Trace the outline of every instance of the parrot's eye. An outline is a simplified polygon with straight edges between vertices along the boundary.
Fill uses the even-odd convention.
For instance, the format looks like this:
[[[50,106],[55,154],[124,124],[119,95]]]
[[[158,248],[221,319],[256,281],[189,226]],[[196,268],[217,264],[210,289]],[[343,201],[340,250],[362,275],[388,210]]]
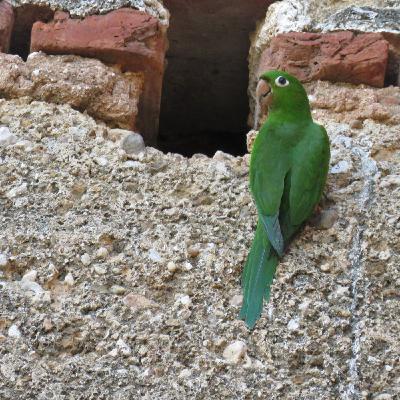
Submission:
[[[284,87],[289,85],[289,81],[284,77],[283,76],[279,76],[275,81],[276,85],[280,87]]]

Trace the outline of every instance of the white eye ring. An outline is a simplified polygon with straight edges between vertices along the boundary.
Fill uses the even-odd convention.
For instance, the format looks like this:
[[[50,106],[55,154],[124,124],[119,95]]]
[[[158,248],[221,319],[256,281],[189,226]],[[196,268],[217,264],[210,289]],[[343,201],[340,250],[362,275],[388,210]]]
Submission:
[[[290,82],[286,78],[282,76],[278,76],[275,81],[275,84],[279,87],[284,87],[288,86]]]

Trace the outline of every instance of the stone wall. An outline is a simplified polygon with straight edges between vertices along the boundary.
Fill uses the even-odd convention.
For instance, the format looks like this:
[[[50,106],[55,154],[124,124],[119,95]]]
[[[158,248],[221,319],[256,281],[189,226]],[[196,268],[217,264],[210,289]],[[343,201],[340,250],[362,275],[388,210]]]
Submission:
[[[279,266],[270,302],[252,333],[237,318],[241,301],[240,276],[256,223],[256,210],[247,189],[248,156],[234,157],[219,152],[214,158],[199,155],[188,159],[176,154],[165,155],[155,149],[126,146],[126,133],[102,125],[71,107],[21,99],[0,101],[1,206],[0,235],[0,395],[1,399],[56,398],[83,398],[128,399],[137,397],[167,399],[208,398],[332,399],[395,399],[399,394],[399,275],[399,130],[400,92],[398,88],[377,89],[318,82],[306,86],[312,100],[314,118],[326,126],[332,143],[332,163],[322,210],[302,231]]]
[[[140,131],[148,144],[156,144],[157,138],[165,54],[167,47],[166,31],[169,19],[168,12],[159,1],[98,2],[94,4],[64,1],[13,1],[15,21],[5,13],[0,22],[0,34],[5,51],[9,46],[9,34],[13,31],[11,42],[12,50],[26,56],[27,46],[31,47],[28,52],[44,51],[48,54],[73,55],[95,58],[126,73],[142,75],[143,83],[141,90],[136,91],[137,98],[133,100],[131,107],[139,109],[135,118],[123,125]],[[0,4],[13,14],[8,2],[2,0]],[[6,32],[2,26],[8,26]],[[129,118],[128,112],[125,118]],[[99,118],[98,112],[95,116]]]
[[[281,1],[269,6],[265,22],[260,24],[250,47],[250,97],[261,59],[267,64],[293,54],[292,44],[313,49],[294,72],[305,79],[314,119],[325,126],[330,137],[332,157],[325,195],[317,212],[293,242],[277,270],[270,301],[252,332],[237,318],[241,302],[240,275],[255,230],[256,210],[248,189],[248,154],[237,157],[219,151],[211,158],[199,153],[190,158],[144,146],[142,137],[136,133],[147,70],[139,68],[132,72],[126,59],[141,57],[153,39],[147,40],[150,25],[165,36],[168,12],[155,1],[69,2],[26,0],[12,3],[21,11],[31,10],[32,14],[15,13],[17,25],[22,14],[33,24],[40,3],[41,17],[35,24],[33,46],[56,47],[75,54],[48,55],[35,51],[25,60],[16,55],[0,54],[0,399],[197,399],[338,399],[393,400],[400,397],[399,367],[400,217],[400,87],[376,87],[396,73],[398,30],[395,20],[382,17],[396,14],[399,1]],[[144,15],[151,23],[138,32],[123,21],[132,36],[119,26],[115,34],[129,45],[122,51],[114,41],[110,52],[107,29],[117,13]],[[335,60],[341,79],[364,76],[374,66],[373,80],[360,84],[314,80],[331,67],[326,56],[336,46],[346,55]],[[80,54],[80,42],[71,36],[79,23],[85,33],[92,22],[106,25]],[[14,18],[0,16],[0,45],[5,42]],[[355,20],[354,13],[364,16],[357,29],[351,27]],[[154,70],[158,72],[163,53],[159,53]],[[63,35],[73,38],[62,48]],[[375,58],[360,57],[369,49]],[[361,58],[355,62],[349,49]],[[249,135],[249,147],[257,131]]]
[[[81,20],[77,19],[71,19],[68,13],[62,12],[56,12],[53,20],[47,23],[37,22],[33,25],[31,39],[31,51],[43,51],[49,54],[75,54],[99,59],[108,64],[116,65],[124,72],[131,72],[143,74],[143,91],[138,99],[139,109],[137,128],[144,136],[148,144],[155,144],[157,137],[165,54],[167,45],[165,30],[156,18],[143,12],[126,8],[122,8],[103,15],[88,16]]]
[[[250,111],[249,122],[254,123],[254,94],[256,82],[261,71],[270,68],[280,68],[290,71],[304,81],[315,79],[326,79],[335,82],[363,83],[380,87],[391,84],[399,85],[400,50],[399,33],[400,2],[396,0],[392,1],[364,0],[350,1],[285,0],[274,4],[269,7],[264,21],[260,23],[254,35],[249,56],[250,79],[249,83]]]

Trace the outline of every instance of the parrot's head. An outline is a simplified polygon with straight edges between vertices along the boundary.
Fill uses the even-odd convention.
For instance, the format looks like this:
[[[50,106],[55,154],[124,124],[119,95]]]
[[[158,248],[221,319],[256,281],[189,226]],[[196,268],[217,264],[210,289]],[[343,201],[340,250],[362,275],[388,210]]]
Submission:
[[[261,75],[257,86],[256,93],[257,100],[262,108],[268,107],[270,111],[277,111],[292,114],[300,112],[303,113],[310,114],[309,101],[305,89],[298,79],[291,75],[285,72],[277,70],[272,70],[266,72]]]

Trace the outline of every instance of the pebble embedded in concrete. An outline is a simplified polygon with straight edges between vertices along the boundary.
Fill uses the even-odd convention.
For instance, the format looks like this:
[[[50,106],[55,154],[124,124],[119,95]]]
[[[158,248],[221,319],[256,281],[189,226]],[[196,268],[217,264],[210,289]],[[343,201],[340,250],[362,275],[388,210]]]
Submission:
[[[21,280],[25,282],[35,282],[38,274],[36,270],[33,270],[26,272],[23,276]]]
[[[97,258],[101,258],[103,259],[107,258],[107,257],[109,253],[107,249],[108,248],[102,247],[101,247],[97,250],[96,254]]]
[[[291,319],[287,325],[288,330],[290,331],[294,331],[298,330],[300,326],[298,317],[297,318]]]
[[[243,299],[243,295],[235,295],[230,299],[229,304],[235,307],[237,307],[241,306]]]
[[[123,287],[118,285],[113,285],[112,287],[111,285],[110,291],[112,294],[121,295],[125,293],[126,292],[126,288]]]
[[[12,133],[8,127],[0,126],[0,147],[2,147],[14,144],[17,142],[17,137]]]
[[[226,347],[223,352],[223,356],[225,359],[227,361],[234,364],[238,364],[241,360],[243,360],[246,354],[247,350],[247,345],[242,341],[238,340],[238,341],[233,342]]]
[[[121,144],[121,148],[128,154],[137,154],[145,150],[145,146],[144,141],[141,135],[137,133],[133,132],[131,132],[125,136],[122,140]]]
[[[19,338],[21,337],[21,333],[17,325],[14,324],[10,326],[8,330],[8,336],[14,338]]]
[[[73,273],[69,273],[65,276],[64,281],[67,286],[68,286],[72,287],[74,284],[74,278],[72,274]]]
[[[179,374],[178,378],[181,379],[185,379],[189,378],[192,374],[192,371],[189,369],[183,369]]]
[[[169,261],[167,265],[167,267],[168,271],[172,273],[176,271],[177,270],[177,266],[176,265],[173,261]]]
[[[8,258],[6,254],[2,253],[0,253],[0,267],[4,267],[7,266],[8,262]]]
[[[86,266],[90,265],[91,261],[91,259],[89,255],[90,254],[85,253],[81,256],[80,260],[81,259],[82,264]]]
[[[23,183],[14,187],[10,190],[6,194],[8,198],[12,199],[18,197],[27,193],[27,183]]]

